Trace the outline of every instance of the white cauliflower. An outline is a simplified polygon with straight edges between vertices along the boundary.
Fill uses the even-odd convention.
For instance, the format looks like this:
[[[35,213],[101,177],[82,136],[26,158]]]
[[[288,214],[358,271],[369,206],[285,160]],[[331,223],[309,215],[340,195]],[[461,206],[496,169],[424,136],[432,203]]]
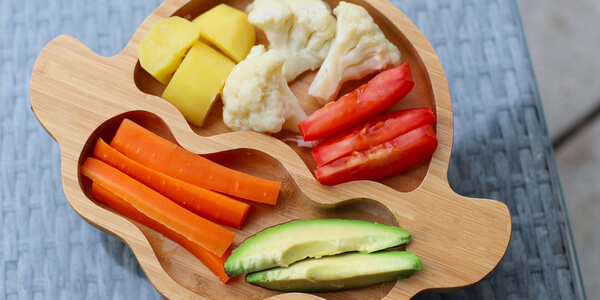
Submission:
[[[224,104],[223,113],[223,120],[228,127],[235,131],[251,131],[275,133],[285,129],[298,132],[297,124],[307,117],[300,105],[298,100],[290,89],[282,74],[282,67],[286,59],[274,50],[267,51],[263,45],[258,45],[253,47],[247,57],[233,68],[228,77],[223,88],[222,99]]]
[[[315,70],[320,66],[328,52],[336,30],[336,21],[328,4],[321,0],[256,0],[246,8],[249,22],[263,30],[269,42],[269,49],[274,49],[285,57],[286,61],[283,66],[283,75],[289,83],[302,73],[308,70]]]
[[[398,65],[400,61],[400,53],[396,46],[387,40],[383,33],[366,10],[360,6],[342,1],[333,11],[337,18],[337,32],[329,51],[310,87],[308,93],[315,98],[323,105],[335,99],[344,81],[359,79],[375,71]]]

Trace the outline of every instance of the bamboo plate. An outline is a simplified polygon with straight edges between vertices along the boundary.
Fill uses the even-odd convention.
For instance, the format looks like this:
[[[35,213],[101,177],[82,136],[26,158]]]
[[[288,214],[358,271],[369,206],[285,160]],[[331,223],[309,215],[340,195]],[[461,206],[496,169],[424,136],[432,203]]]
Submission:
[[[79,167],[98,137],[111,138],[121,120],[126,117],[194,152],[201,154],[229,167],[270,179],[282,181],[282,190],[277,206],[254,205],[243,230],[237,230],[236,245],[252,234],[267,227],[293,219],[328,218],[336,217],[366,220],[401,226],[411,232],[413,239],[405,248],[420,255],[425,269],[408,279],[383,283],[360,289],[333,293],[303,294],[306,298],[350,299],[409,298],[422,291],[448,291],[465,287],[478,282],[496,267],[507,249],[511,232],[510,213],[505,205],[494,200],[466,198],[454,193],[446,179],[453,137],[452,108],[445,74],[431,45],[415,26],[393,5],[385,0],[352,1],[366,8],[386,35],[400,50],[404,61],[409,61],[416,85],[412,92],[392,109],[431,106],[437,117],[435,128],[439,142],[438,148],[431,159],[412,170],[382,182],[358,181],[331,187],[320,185],[312,174],[315,164],[308,149],[295,146],[292,142],[284,142],[289,132],[271,136],[250,132],[231,132],[221,121],[222,105],[215,105],[204,127],[198,128],[189,125],[174,107],[159,97],[164,87],[139,67],[137,56],[137,44],[155,21],[174,15],[194,17],[221,2],[209,0],[167,0],[145,20],[122,52],[113,57],[100,57],[71,36],[60,36],[51,41],[42,51],[33,69],[30,91],[32,109],[41,123],[61,147],[62,178],[64,191],[73,209],[89,223],[118,237],[131,247],[148,278],[160,293],[168,298],[287,298],[300,296],[271,291],[247,284],[240,275],[224,285],[186,250],[152,230],[114,212],[91,197],[89,181],[81,177]],[[319,106],[305,93],[315,73],[309,71],[290,85],[308,114]],[[242,10],[251,0],[229,0],[224,2]],[[257,29],[257,42],[266,43],[265,35]],[[344,84],[343,91],[348,91],[362,82]],[[338,1],[328,0],[334,8]]]

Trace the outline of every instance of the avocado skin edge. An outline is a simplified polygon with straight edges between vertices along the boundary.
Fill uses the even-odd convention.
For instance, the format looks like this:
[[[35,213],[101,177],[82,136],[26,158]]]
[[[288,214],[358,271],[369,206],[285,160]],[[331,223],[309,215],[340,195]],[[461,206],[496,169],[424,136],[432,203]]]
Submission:
[[[358,220],[334,219],[312,219],[310,220],[297,220],[270,227],[250,237],[233,250],[232,254],[224,263],[225,272],[231,277],[275,267],[285,267],[295,262],[306,258],[333,255],[349,251],[372,252],[398,246],[410,242],[411,237],[410,233],[399,227]],[[348,233],[355,233],[360,232],[365,236],[349,236]]]
[[[296,263],[286,268],[279,267],[248,274],[245,281],[255,285],[272,290],[291,292],[328,292],[359,288],[391,280],[408,278],[424,267],[420,259],[415,253],[404,251],[382,251],[371,253],[360,253],[354,252],[325,257],[318,259],[307,259]]]

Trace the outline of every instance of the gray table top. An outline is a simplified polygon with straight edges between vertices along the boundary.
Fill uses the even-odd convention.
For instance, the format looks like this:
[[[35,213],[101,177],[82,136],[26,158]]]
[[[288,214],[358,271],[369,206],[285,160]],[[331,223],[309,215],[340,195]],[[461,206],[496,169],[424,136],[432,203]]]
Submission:
[[[433,45],[446,72],[453,101],[455,131],[449,178],[452,188],[461,195],[499,200],[507,204],[512,215],[513,231],[508,251],[498,267],[482,281],[462,291],[446,294],[422,294],[415,298],[482,299],[580,299],[585,298],[557,172],[535,81],[523,34],[517,7],[514,0],[432,0],[420,1],[394,0],[395,4],[416,24]],[[28,89],[32,67],[39,52],[53,37],[62,34],[73,35],[97,53],[108,56],[120,51],[145,17],[160,4],[160,0],[87,0],[75,1],[53,0],[2,0],[0,4],[0,54],[1,59],[0,100],[0,299],[152,299],[161,297],[145,277],[130,249],[117,239],[98,230],[85,222],[71,209],[62,191],[60,173],[60,158],[58,146],[39,124],[30,109]]]

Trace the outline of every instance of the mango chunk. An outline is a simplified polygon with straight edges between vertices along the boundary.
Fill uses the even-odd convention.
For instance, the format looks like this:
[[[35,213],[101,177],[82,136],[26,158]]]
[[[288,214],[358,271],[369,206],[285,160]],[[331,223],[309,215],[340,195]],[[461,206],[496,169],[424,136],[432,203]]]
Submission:
[[[155,22],[139,44],[138,53],[139,61],[142,68],[163,84],[167,84],[181,63],[186,53],[195,41],[199,39],[200,32],[198,27],[190,21],[180,17],[175,16]]]
[[[242,11],[225,4],[219,4],[197,17],[191,22],[200,28],[200,38],[203,39],[213,45],[237,63],[245,59],[250,50],[255,43],[255,29],[253,25],[249,23],[247,14]]]
[[[221,91],[227,77],[235,65],[235,63],[219,52],[198,40],[191,48],[170,81],[163,93],[162,97],[171,103],[183,114],[187,121],[197,126],[202,126],[218,95]]]

